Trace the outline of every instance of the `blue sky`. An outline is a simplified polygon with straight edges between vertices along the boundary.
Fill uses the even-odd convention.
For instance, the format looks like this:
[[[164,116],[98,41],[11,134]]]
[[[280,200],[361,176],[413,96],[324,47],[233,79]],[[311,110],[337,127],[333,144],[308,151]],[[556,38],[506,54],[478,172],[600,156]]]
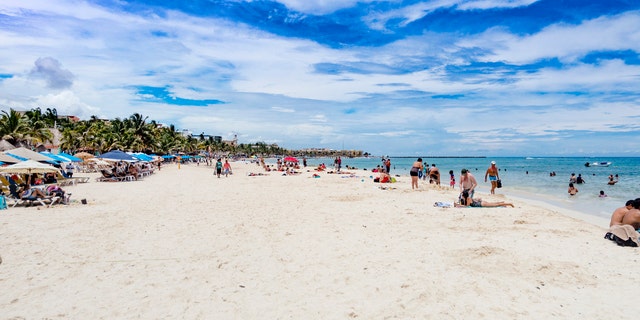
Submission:
[[[243,143],[262,141],[293,149],[307,147],[363,150],[377,155],[538,156],[640,156],[640,4],[634,0],[494,0],[376,1],[334,0],[224,1],[99,0],[89,1],[55,0],[2,0],[0,10],[0,110],[56,107],[60,113],[87,119],[93,115],[106,118],[125,118],[136,112],[177,128],[229,138],[236,134]]]

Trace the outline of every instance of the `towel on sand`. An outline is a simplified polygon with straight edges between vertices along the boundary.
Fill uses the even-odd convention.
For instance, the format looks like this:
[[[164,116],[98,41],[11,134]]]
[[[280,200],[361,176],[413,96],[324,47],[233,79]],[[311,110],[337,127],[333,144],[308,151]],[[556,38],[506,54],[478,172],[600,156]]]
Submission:
[[[639,241],[640,234],[630,225],[615,225],[610,228],[608,233],[605,235],[605,239],[608,239],[614,241],[621,246],[629,246],[636,247],[640,246],[640,239]]]

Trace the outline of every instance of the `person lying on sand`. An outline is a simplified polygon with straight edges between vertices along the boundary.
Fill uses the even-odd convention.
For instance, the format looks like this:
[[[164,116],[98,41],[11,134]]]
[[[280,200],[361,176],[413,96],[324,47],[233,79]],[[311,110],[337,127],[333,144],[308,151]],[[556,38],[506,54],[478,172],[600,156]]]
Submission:
[[[514,207],[514,205],[503,201],[495,202],[490,202],[484,201],[479,198],[475,200],[471,198],[467,190],[462,192],[462,196],[460,199],[460,204],[456,204],[456,207]]]

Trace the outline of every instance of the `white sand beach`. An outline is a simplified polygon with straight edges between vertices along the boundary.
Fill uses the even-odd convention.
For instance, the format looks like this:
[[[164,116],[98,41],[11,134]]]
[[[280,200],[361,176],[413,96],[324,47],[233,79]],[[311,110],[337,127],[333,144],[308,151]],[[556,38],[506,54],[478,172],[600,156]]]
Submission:
[[[514,202],[516,208],[434,208],[435,201],[453,202],[458,190],[438,190],[422,185],[422,191],[412,191],[408,175],[384,190],[370,180],[368,171],[354,171],[357,177],[320,172],[321,178],[311,178],[312,171],[296,176],[282,176],[274,171],[265,176],[247,176],[247,172],[264,172],[257,165],[234,162],[232,177],[215,178],[212,167],[189,165],[167,165],[153,175],[136,182],[92,182],[66,187],[76,201],[68,206],[12,208],[0,212],[0,319],[443,319],[571,319],[637,319],[640,308],[637,301],[639,248],[620,247],[603,238],[609,221],[584,220],[574,213],[505,195],[475,194],[482,199]]]

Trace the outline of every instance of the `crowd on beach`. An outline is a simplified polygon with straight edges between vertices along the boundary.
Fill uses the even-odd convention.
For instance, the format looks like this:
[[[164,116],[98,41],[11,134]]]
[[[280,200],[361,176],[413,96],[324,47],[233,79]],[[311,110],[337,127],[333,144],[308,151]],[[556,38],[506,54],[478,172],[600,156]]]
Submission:
[[[42,172],[26,173],[10,173],[0,174],[0,181],[2,185],[1,195],[5,206],[7,200],[13,201],[13,207],[22,204],[26,206],[37,204],[50,206],[56,204],[68,204],[71,193],[66,192],[62,187],[66,186],[89,182],[89,177],[81,177],[75,176],[75,172],[98,172],[102,175],[96,178],[96,182],[135,181],[154,172],[155,169],[161,167],[160,161],[151,162],[143,161],[136,162],[118,161],[103,161],[98,165],[91,161],[82,162],[54,163],[47,169]]]

